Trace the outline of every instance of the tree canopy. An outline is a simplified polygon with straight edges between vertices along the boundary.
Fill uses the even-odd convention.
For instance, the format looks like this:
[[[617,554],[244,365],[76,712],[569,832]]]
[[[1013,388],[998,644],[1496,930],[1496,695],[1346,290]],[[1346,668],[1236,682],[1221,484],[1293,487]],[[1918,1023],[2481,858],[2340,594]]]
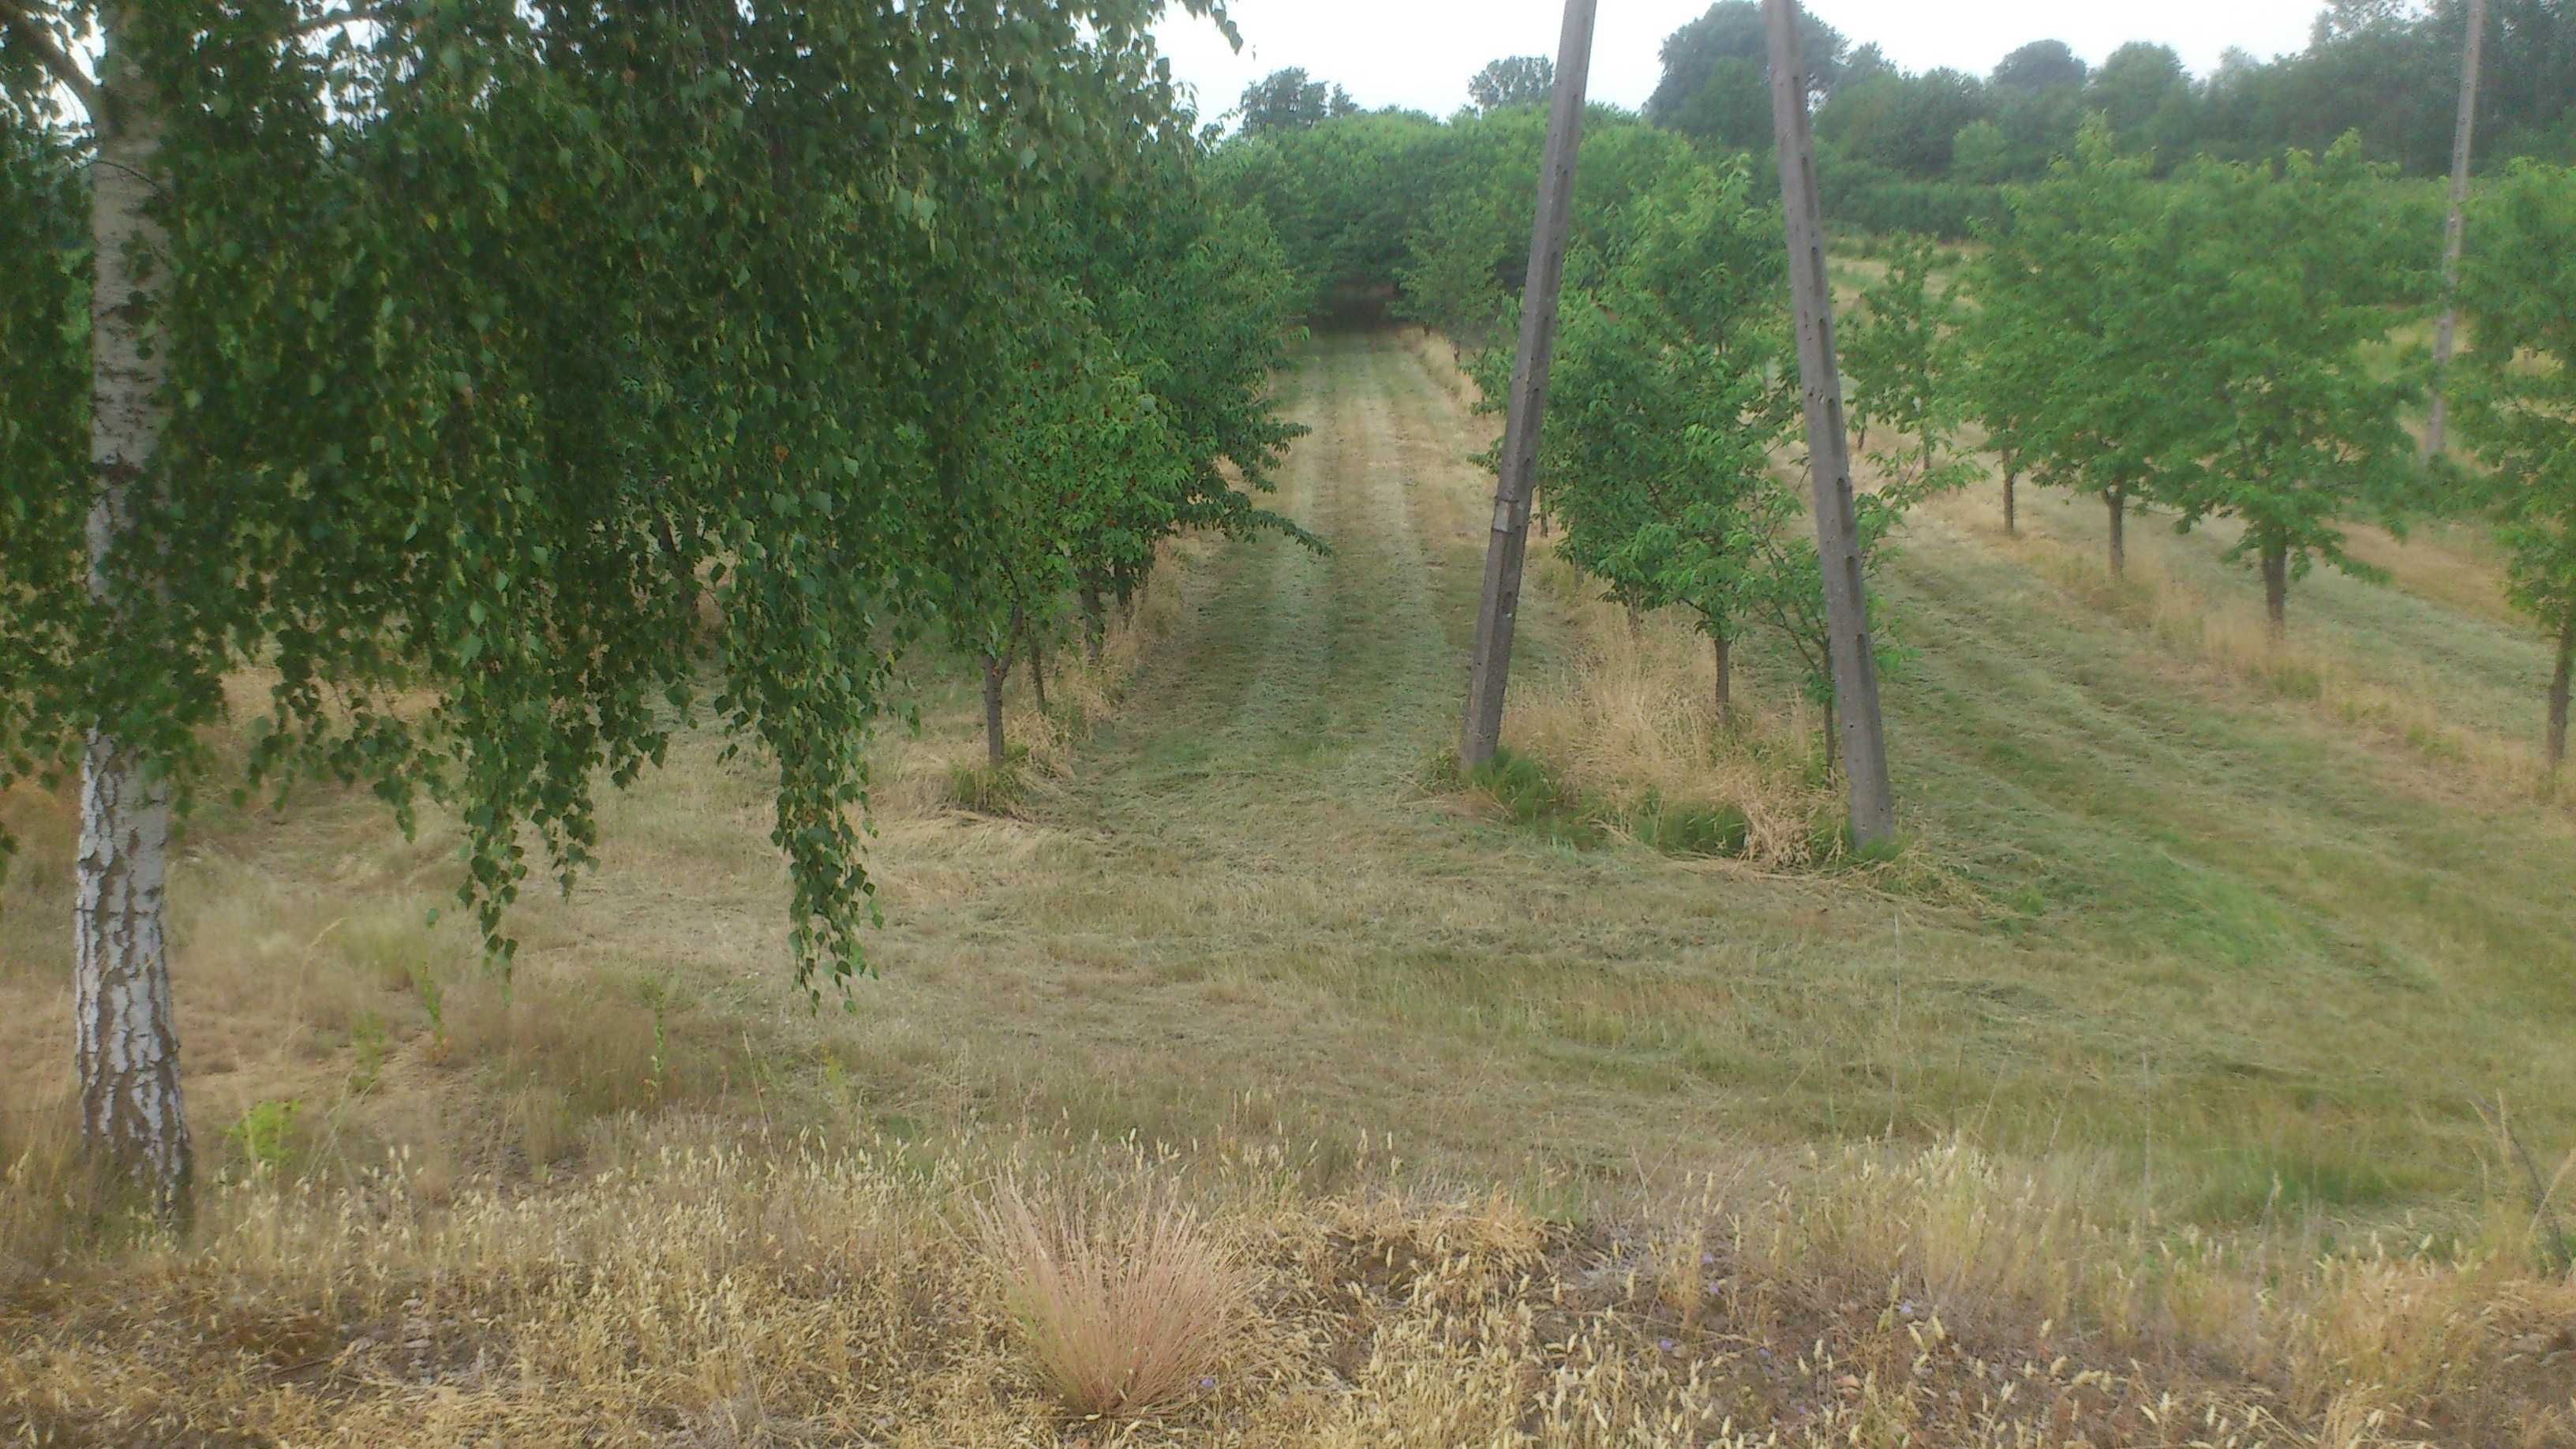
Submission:
[[[1769,144],[1768,37],[1759,0],[1720,0],[1700,16],[1677,29],[1662,43],[1662,75],[1644,110],[1649,120],[1736,147]],[[1819,96],[1834,85],[1849,43],[1840,32],[1802,8],[1800,36],[1810,84]],[[1751,122],[1759,117],[1758,136]]]
[[[2548,695],[2547,759],[2555,769],[2567,753],[2571,671],[2576,671],[2576,170],[2525,162],[2480,200],[2470,222],[2480,240],[2467,254],[2459,298],[2473,344],[2451,386],[2464,436],[2489,472],[2486,487],[2508,555],[2509,598],[2556,638],[2556,660]]]
[[[1238,103],[1240,133],[1252,136],[1307,129],[1326,119],[1356,113],[1358,106],[1340,85],[1310,78],[1304,68],[1282,68],[1247,86]]]
[[[1552,97],[1556,69],[1552,58],[1542,55],[1504,57],[1488,63],[1468,82],[1471,101],[1479,110],[1488,112],[1514,107],[1547,105]]]
[[[1138,557],[1105,541],[1120,529],[1247,525],[1257,514],[1219,467],[1257,474],[1285,436],[1264,401],[1287,321],[1278,255],[1262,231],[1193,192],[1199,145],[1145,28],[1161,7],[1132,0],[885,6],[833,0],[756,8],[611,0],[396,0],[357,25],[313,0],[184,0],[43,7],[7,0],[0,50],[0,229],[17,264],[0,284],[12,403],[1,429],[0,781],[78,770],[84,782],[83,892],[114,907],[78,939],[83,1085],[89,1129],[172,1199],[188,1173],[158,922],[166,822],[214,776],[203,729],[238,706],[226,682],[258,665],[247,786],[316,776],[374,790],[406,825],[430,801],[462,820],[463,896],[505,955],[504,912],[536,869],[570,886],[597,846],[600,789],[634,780],[692,720],[711,720],[777,770],[772,839],[787,863],[794,977],[816,986],[863,971],[873,892],[861,859],[869,723],[888,707],[892,661],[955,606],[957,584],[1039,531],[1115,581]],[[1055,424],[1001,456],[992,441],[1029,416]]]

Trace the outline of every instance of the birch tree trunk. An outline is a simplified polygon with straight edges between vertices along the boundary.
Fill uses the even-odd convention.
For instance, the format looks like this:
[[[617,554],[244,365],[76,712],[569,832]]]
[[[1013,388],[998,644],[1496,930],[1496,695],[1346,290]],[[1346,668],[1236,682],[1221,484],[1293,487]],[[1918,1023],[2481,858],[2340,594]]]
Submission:
[[[169,825],[168,790],[141,754],[100,729],[92,730],[83,765],[74,929],[76,1065],[86,1146],[150,1195],[165,1216],[184,1215],[194,1158],[183,1108],[163,927],[164,883]],[[149,334],[149,274],[166,242],[148,208],[159,167],[162,109],[129,45],[132,4],[108,4],[99,14],[104,44],[96,115],[97,155],[92,171],[92,234],[94,244],[92,454],[97,487],[87,525],[91,592],[122,628],[128,613],[108,560],[129,535],[166,421],[164,352]]]

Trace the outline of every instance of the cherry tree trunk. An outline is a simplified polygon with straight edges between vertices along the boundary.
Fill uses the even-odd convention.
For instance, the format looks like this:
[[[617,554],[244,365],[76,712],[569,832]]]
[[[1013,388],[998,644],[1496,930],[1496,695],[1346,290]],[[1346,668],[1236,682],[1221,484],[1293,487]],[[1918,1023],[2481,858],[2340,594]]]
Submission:
[[[2550,688],[2547,749],[2549,765],[2553,771],[2563,764],[2566,755],[2570,708],[2571,673],[2576,673],[2576,606],[2570,606],[2562,623],[2558,641],[2555,670]]]
[[[1734,721],[1731,699],[1731,641],[1725,634],[1712,634],[1712,648],[1715,671],[1714,701],[1720,722],[1723,727],[1732,728]]]
[[[169,814],[167,786],[139,751],[94,728],[83,761],[74,925],[75,1060],[85,1146],[148,1195],[165,1216],[184,1216],[194,1160],[181,1092],[163,921]],[[127,627],[120,597],[127,584],[109,561],[130,534],[166,420],[166,353],[150,335],[149,272],[165,248],[162,231],[147,210],[160,164],[161,106],[124,38],[130,27],[130,4],[110,4],[99,13],[103,40],[92,195],[92,456],[96,489],[87,523],[90,590],[119,628]]]
[[[2016,494],[2017,472],[2007,469],[2003,479],[2003,510],[2004,524],[2008,534],[2017,534]]]
[[[1003,689],[1007,664],[997,656],[986,654],[983,660],[983,703],[988,749],[988,765],[998,772],[1006,764],[1003,706]]]
[[[2289,578],[2289,563],[2286,543],[2266,541],[2261,548],[2261,570],[2264,586],[2268,635],[2276,642],[2286,634],[2286,603]]]
[[[1083,623],[1086,657],[1096,667],[1104,658],[1107,622],[1105,606],[1098,583],[1086,576],[1078,586],[1078,596]]]
[[[2124,486],[2115,486],[2104,493],[2108,516],[2108,539],[2110,572],[2115,579],[2125,578],[2125,512],[2126,498]]]

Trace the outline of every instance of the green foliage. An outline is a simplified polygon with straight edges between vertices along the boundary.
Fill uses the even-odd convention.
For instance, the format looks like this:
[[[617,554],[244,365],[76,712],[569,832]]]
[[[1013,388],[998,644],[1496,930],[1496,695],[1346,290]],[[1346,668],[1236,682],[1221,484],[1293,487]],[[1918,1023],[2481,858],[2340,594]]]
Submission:
[[[1712,60],[1700,85],[1684,100],[1658,115],[1662,125],[1723,150],[1768,151],[1772,141],[1774,117],[1765,61],[1729,55]]]
[[[1540,457],[1540,506],[1562,526],[1557,551],[1613,599],[1635,610],[1682,608],[1712,640],[1733,641],[1749,626],[1777,629],[1803,663],[1803,688],[1829,698],[1831,683],[1822,584],[1801,487],[1772,466],[1772,451],[1793,436],[1800,416],[1789,330],[1780,216],[1775,202],[1757,201],[1748,163],[1740,160],[1673,178],[1613,212],[1600,243],[1584,245],[1569,262]],[[1488,399],[1500,399],[1513,361],[1508,338],[1500,338],[1474,364]],[[1883,540],[1901,498],[1862,500],[1864,555]]]
[[[1868,161],[1914,178],[1940,178],[1950,173],[1954,165],[1953,141],[1961,130],[1985,118],[1990,108],[1979,80],[1953,70],[1939,69],[1920,75],[1889,72],[1838,89],[1814,120],[1816,144],[1834,149],[1838,160]]]
[[[2488,469],[2501,538],[2509,553],[2510,595],[2516,605],[2544,625],[2565,631],[2576,618],[2576,170],[2524,162],[2481,196],[2469,222],[2472,238],[2461,278],[2460,301],[2471,345],[2450,385],[2461,431]]]
[[[1540,462],[1544,505],[1564,526],[1560,553],[1631,608],[1682,607],[1714,638],[1736,637],[1748,535],[1777,527],[1793,510],[1773,481],[1768,451],[1786,436],[1794,408],[1785,386],[1785,256],[1777,241],[1777,207],[1754,203],[1747,169],[1740,165],[1640,202],[1630,214],[1619,261],[1586,267],[1600,275],[1565,301]],[[1485,370],[1499,373],[1510,361],[1498,348]]]
[[[1771,117],[1767,97],[1768,43],[1760,0],[1721,0],[1671,34],[1661,45],[1662,75],[1646,106],[1646,117],[1660,124],[1736,147],[1768,145]],[[1820,93],[1836,83],[1849,44],[1845,37],[1803,7],[1800,11],[1801,56],[1812,86]],[[1749,93],[1764,97],[1757,111],[1741,99]]]
[[[2182,528],[2214,514],[2230,515],[2245,526],[2234,556],[2255,555],[2298,578],[2318,559],[2355,574],[2375,574],[2344,551],[2341,522],[2357,515],[2395,516],[2418,475],[2415,441],[2401,419],[2424,386],[2419,369],[2378,367],[2371,355],[2393,326],[2421,313],[2429,299],[2430,257],[2380,214],[2378,185],[2354,137],[2318,157],[2294,152],[2276,164],[2200,163],[2162,190],[2152,253],[2171,267],[2153,304],[2164,312],[2168,336],[2193,339],[2190,382],[2214,404],[2206,411],[2169,404],[2177,420],[2196,424],[2166,459],[2169,472],[2157,490],[2180,510]]]
[[[2259,557],[2277,608],[2285,583],[2322,559],[2352,573],[2369,572],[2342,549],[2341,521],[2357,514],[2394,515],[2413,488],[2412,445],[2399,417],[2421,382],[2375,364],[2373,348],[2424,299],[2425,257],[2385,210],[2386,187],[2349,139],[2320,158],[2294,152],[2276,164],[2199,163],[2168,184],[2149,184],[2146,160],[2117,154],[2104,119],[2088,121],[2078,156],[2060,163],[2044,183],[2010,192],[2010,222],[1989,230],[1990,248],[1976,274],[1972,346],[1978,362],[1966,401],[2009,466],[2051,484],[2172,505],[2185,529],[2214,514],[2238,518],[2246,530],[2234,553]]]
[[[1445,125],[1417,117],[1377,114],[1349,117],[1289,135],[1227,142],[1213,167],[1220,192],[1266,219],[1307,290],[1302,309],[1311,315],[1392,308],[1475,347],[1508,311],[1526,275],[1536,175],[1548,118],[1538,107],[1513,107],[1486,114],[1464,114]],[[1574,206],[1578,239],[1605,246],[1621,209],[1635,197],[1703,166],[1686,141],[1607,107],[1589,109]]]
[[[1480,111],[1489,112],[1515,107],[1546,106],[1551,102],[1555,76],[1554,60],[1544,55],[1527,55],[1501,58],[1488,63],[1468,84],[1471,101]]]
[[[2193,144],[2196,120],[2190,80],[2179,56],[2169,46],[2134,41],[2113,52],[2089,79],[2086,104],[2103,114],[2122,150],[2154,153],[2166,163],[2178,160]]]
[[[1981,118],[1962,127],[1954,136],[1951,153],[1951,171],[1958,179],[1970,183],[1994,183],[2005,179],[2009,165],[2009,144],[2001,127],[1992,120]]]
[[[1958,404],[1985,424],[1990,447],[2014,470],[2080,492],[2135,496],[2188,452],[2196,437],[2191,413],[2211,396],[2197,378],[2193,338],[2176,328],[2166,291],[2175,271],[2171,233],[2150,226],[2158,205],[2142,159],[2117,155],[2104,125],[2091,122],[2077,155],[2061,161],[2037,184],[2007,190],[2005,219],[1984,229],[1985,248],[1969,283],[1977,304],[1969,316],[1966,344],[1973,360]]]
[[[1359,107],[1341,86],[1312,79],[1303,68],[1282,68],[1247,86],[1238,102],[1240,134],[1248,137],[1310,128],[1326,120],[1356,113]]]
[[[254,1175],[279,1173],[288,1165],[295,1151],[294,1131],[301,1104],[296,1099],[264,1099],[251,1105],[225,1131],[226,1139],[232,1143]]]
[[[1899,235],[1884,250],[1886,272],[1863,292],[1860,305],[1836,339],[1850,400],[1849,412],[1864,442],[1876,430],[1881,444],[1868,455],[1881,471],[1891,500],[1901,506],[1923,497],[1965,486],[1975,469],[1957,445],[1963,405],[1960,394],[1962,308],[1953,282],[1934,283],[1935,270],[1957,263],[1925,237]]]
[[[466,895],[492,934],[540,855],[568,886],[596,847],[596,793],[660,761],[675,728],[707,713],[777,764],[774,841],[788,860],[799,981],[856,972],[873,890],[859,862],[867,738],[897,652],[941,617],[998,515],[1020,561],[1033,501],[1078,496],[1086,546],[1132,570],[1135,533],[1192,522],[1241,527],[1255,510],[1215,480],[1227,459],[1256,471],[1285,437],[1258,394],[1287,330],[1273,254],[1256,232],[1138,226],[1157,263],[1136,284],[1213,288],[1210,316],[1150,337],[1120,326],[1142,308],[1077,287],[1106,343],[1071,325],[1062,228],[1080,190],[1196,165],[1140,0],[894,8],[836,0],[745,10],[604,0],[405,0],[378,25],[285,38],[320,7],[288,0],[180,0],[136,8],[126,47],[161,105],[164,227],[153,305],[171,378],[157,470],[107,569],[126,611],[114,617],[82,588],[87,366],[76,131],[38,125],[50,91],[8,50],[0,228],[17,259],[0,288],[12,405],[0,439],[10,498],[0,513],[0,781],[61,767],[96,727],[139,748],[187,792],[208,765],[198,732],[224,712],[223,678],[251,658],[276,670],[250,766],[254,783],[312,774],[373,787],[408,825],[422,796],[449,804],[465,822]],[[1032,406],[1069,427],[1075,398],[1104,407],[1103,425],[997,459],[995,422]],[[1135,498],[1098,496],[1113,467],[1141,459]],[[996,462],[1077,473],[1027,485]],[[1166,292],[1152,307],[1187,318],[1203,299]],[[1185,210],[1193,195],[1176,182],[1155,203]]]
[[[1769,629],[1790,649],[1799,666],[1799,684],[1806,699],[1827,710],[1826,745],[1829,755],[1835,744],[1830,712],[1835,701],[1831,661],[1832,632],[1827,614],[1819,559],[1811,528],[1785,491],[1756,527],[1743,531],[1736,605],[1743,619]],[[1887,554],[1887,536],[1902,516],[1889,501],[1871,492],[1855,496],[1856,539],[1866,572]],[[1874,661],[1882,679],[1898,677],[1910,655],[1899,643],[1875,594],[1868,598]]]
[[[1990,78],[1996,90],[2009,94],[2031,94],[2082,86],[2090,74],[2086,64],[2064,41],[2049,39],[2030,42],[2013,50],[1999,61]]]
[[[1439,122],[1403,114],[1363,114],[1298,129],[1265,131],[1229,140],[1219,152],[1211,174],[1218,195],[1265,218],[1302,290],[1294,311],[1301,316],[1318,315],[1389,284],[1404,253],[1405,237],[1423,203],[1430,144],[1444,132]]]
[[[2119,151],[2153,157],[2159,175],[2201,153],[2248,161],[2297,148],[2321,153],[2347,132],[2360,134],[2365,154],[2423,177],[2447,171],[2466,24],[2466,0],[2407,6],[2372,1],[2330,5],[2305,50],[2266,61],[2232,50],[2214,72],[2195,81],[2171,48],[2146,41],[2123,45],[2093,70],[2062,41],[2038,40],[2005,54],[1989,76],[1900,70],[1872,43],[1846,52],[1844,40],[1809,16],[1805,47],[1816,83],[1818,164],[1829,217],[1842,225],[1960,237],[1979,206],[1971,192],[1945,189],[2039,180],[2056,160],[2072,153],[2085,116],[2101,114]],[[2565,0],[2490,0],[2476,140],[2482,164],[2517,155],[2576,162],[2576,7]],[[1664,75],[1645,112],[1654,123],[1727,148],[1761,150],[1770,142],[1766,44],[1758,5],[1731,0],[1675,31],[1664,44]]]
[[[1992,185],[1943,180],[1919,180],[1874,163],[1838,158],[1829,153],[1819,157],[1819,206],[1836,226],[1869,235],[1907,233],[1935,237],[1946,241],[1965,240],[1993,219],[2001,209],[2001,193]]]

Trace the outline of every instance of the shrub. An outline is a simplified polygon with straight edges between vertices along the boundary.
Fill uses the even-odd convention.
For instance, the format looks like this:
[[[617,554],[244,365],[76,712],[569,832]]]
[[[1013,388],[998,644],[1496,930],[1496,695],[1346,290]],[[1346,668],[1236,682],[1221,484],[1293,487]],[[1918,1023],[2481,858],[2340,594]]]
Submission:
[[[294,1150],[294,1130],[301,1103],[294,1099],[265,1099],[252,1104],[225,1132],[254,1174],[282,1171],[287,1166]]]

